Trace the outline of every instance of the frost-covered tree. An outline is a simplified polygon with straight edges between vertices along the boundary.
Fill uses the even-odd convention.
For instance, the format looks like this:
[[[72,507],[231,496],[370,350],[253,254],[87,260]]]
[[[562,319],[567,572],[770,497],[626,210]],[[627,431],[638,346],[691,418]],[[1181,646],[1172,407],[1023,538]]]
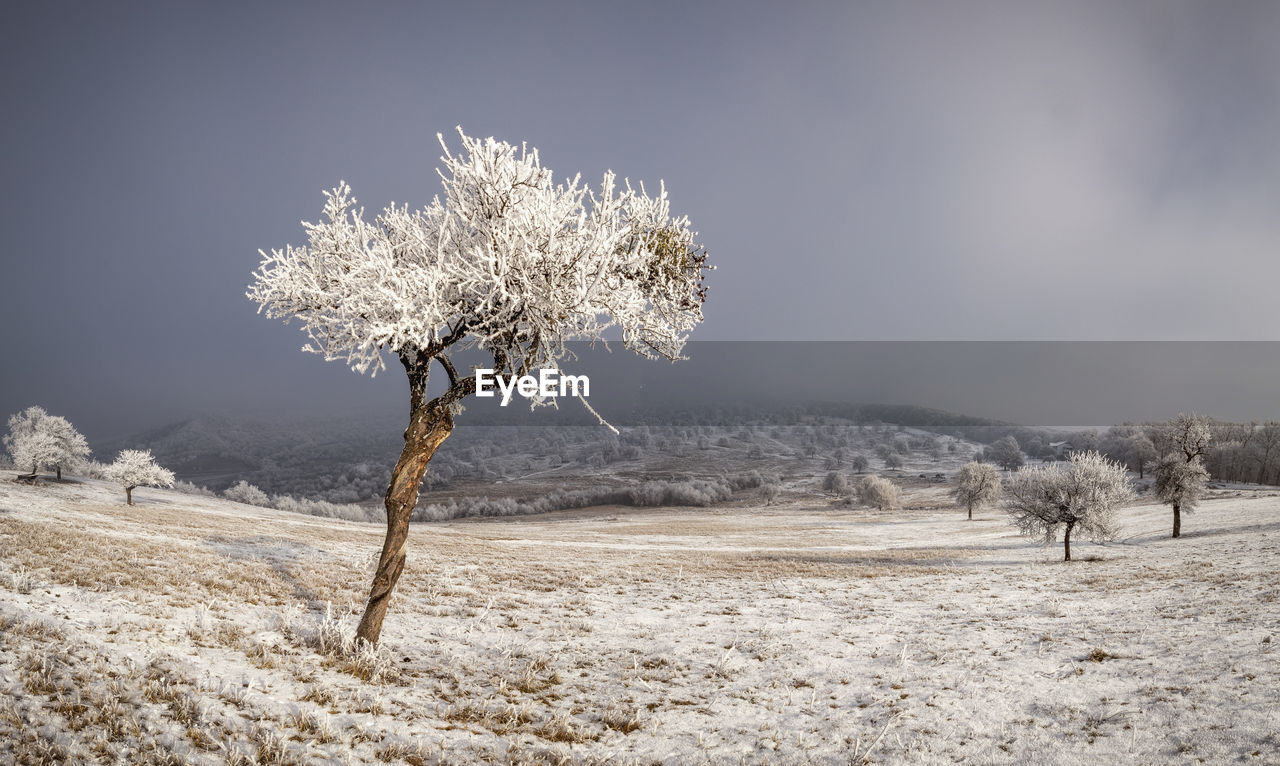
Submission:
[[[868,470],[869,466],[869,461],[866,455],[860,453],[855,455],[854,455],[851,461],[851,468],[857,473],[862,473]]]
[[[836,496],[841,497],[848,493],[849,489],[849,483],[847,478],[842,474],[833,470],[825,476],[822,487],[823,491]]]
[[[974,461],[966,464],[958,472],[951,493],[959,507],[967,509],[968,519],[972,520],[973,509],[999,500],[1001,488],[1001,480],[998,472],[994,466]]]
[[[998,440],[991,445],[989,454],[991,461],[1005,470],[1012,471],[1019,469],[1024,463],[1023,453],[1017,441],[1011,434]]]
[[[1172,450],[1182,454],[1185,462],[1189,463],[1205,454],[1213,438],[1211,425],[1208,419],[1195,413],[1187,414],[1181,413],[1168,425],[1168,436]]]
[[[244,504],[262,507],[270,507],[271,501],[267,493],[246,481],[242,480],[223,491],[223,496],[228,500]]]
[[[15,467],[22,471],[27,471],[34,476],[43,468],[55,464],[61,455],[60,448],[56,440],[50,433],[43,431],[34,431],[6,438],[6,445]]]
[[[247,294],[270,317],[297,318],[310,341],[303,349],[346,362],[358,374],[384,369],[383,350],[396,356],[409,378],[410,413],[404,446],[385,497],[387,533],[357,636],[377,644],[390,597],[403,569],[409,522],[427,463],[452,430],[462,399],[475,392],[475,376],[457,371],[450,355],[471,348],[488,354],[498,375],[522,375],[539,368],[556,369],[573,358],[565,344],[573,340],[595,341],[615,327],[624,347],[650,358],[679,359],[689,332],[702,320],[707,253],[696,243],[687,218],[671,216],[665,188],[653,197],[606,172],[599,188],[592,191],[576,177],[556,184],[535,151],[491,139],[477,140],[459,131],[463,152],[453,155],[445,145],[440,174],[445,192],[419,211],[393,204],[368,221],[344,182],[328,193],[321,223],[304,223],[308,244],[266,253]],[[429,368],[434,360],[448,377],[444,393],[427,398]]]
[[[1209,476],[1203,465],[1203,458],[1214,436],[1208,419],[1199,415],[1181,413],[1164,428],[1170,453],[1163,456],[1157,470],[1157,495],[1161,496],[1159,488],[1163,476],[1166,492],[1161,501],[1171,505],[1173,512],[1173,526],[1172,537],[1180,538],[1181,514],[1183,508],[1190,512],[1203,492],[1203,485]],[[1191,503],[1181,500],[1176,502],[1165,497],[1174,498],[1185,492],[1192,492]],[[1182,460],[1186,467],[1175,471],[1168,463]],[[1199,479],[1201,486],[1199,490],[1192,490],[1189,485],[1204,473]]]
[[[881,511],[897,507],[899,503],[899,488],[889,480],[878,476],[868,476],[861,479],[857,485],[856,494],[859,503],[865,506],[875,507]]]
[[[1181,516],[1182,511],[1190,512],[1194,510],[1199,501],[1204,496],[1209,475],[1199,455],[1188,462],[1181,455],[1171,454],[1165,456],[1157,466],[1154,473],[1155,478],[1154,491],[1160,502],[1173,506],[1173,538],[1180,538]]]
[[[132,490],[140,486],[165,487],[172,487],[175,479],[173,472],[158,465],[149,450],[122,450],[108,469],[110,480],[118,484],[125,490],[127,504],[132,505]]]
[[[1088,534],[1095,542],[1113,539],[1118,530],[1115,514],[1116,508],[1134,496],[1124,465],[1108,459],[1095,451],[1073,453],[1065,468],[1060,466],[1023,468],[1004,481],[1004,504],[1011,521],[1024,535],[1042,537],[1046,545],[1055,542],[1059,528],[1063,530],[1064,561],[1071,561],[1070,542],[1073,532]]]
[[[84,466],[90,454],[86,439],[64,417],[51,415],[39,406],[32,406],[10,417],[8,421],[9,432],[3,440],[16,466],[23,470],[31,465],[31,474],[45,468],[53,468],[56,472],[57,479],[61,481],[63,469],[74,470]]]

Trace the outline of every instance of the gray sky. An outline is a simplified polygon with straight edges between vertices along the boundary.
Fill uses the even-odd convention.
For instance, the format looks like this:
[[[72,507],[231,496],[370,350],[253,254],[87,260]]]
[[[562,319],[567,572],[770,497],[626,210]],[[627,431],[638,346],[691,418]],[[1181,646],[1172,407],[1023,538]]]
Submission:
[[[531,143],[555,172],[595,179],[607,168],[649,184],[665,178],[676,210],[689,214],[716,262],[705,324],[694,337],[717,340],[1280,340],[1273,288],[1280,276],[1280,4],[1268,2],[1072,2],[1055,3],[259,3],[9,3],[0,37],[3,150],[0,322],[6,341],[0,407],[5,413],[38,402],[95,432],[128,430],[202,411],[321,411],[345,404],[403,407],[403,382],[392,374],[372,382],[299,351],[299,330],[257,317],[242,293],[261,249],[301,241],[300,220],[318,218],[323,191],[345,178],[366,207],[425,202],[438,190],[436,134],[461,124],[469,133]]]

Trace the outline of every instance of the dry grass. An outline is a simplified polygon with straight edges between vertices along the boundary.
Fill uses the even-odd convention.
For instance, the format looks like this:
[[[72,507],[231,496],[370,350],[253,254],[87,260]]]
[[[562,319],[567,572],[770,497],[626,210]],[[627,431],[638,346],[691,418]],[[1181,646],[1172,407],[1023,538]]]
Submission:
[[[1179,757],[1155,740],[1122,699],[1186,721],[1195,756],[1216,761],[1225,751],[1202,743],[1205,726],[1235,726],[1214,689],[1274,697],[1276,671],[1267,664],[1271,637],[1240,615],[1280,594],[1280,574],[1241,569],[1238,538],[1198,540],[1203,556],[1166,557],[1136,546],[1108,548],[1088,564],[1062,566],[1046,551],[998,538],[995,548],[867,543],[858,514],[844,511],[618,512],[614,520],[511,520],[414,527],[406,573],[377,651],[355,643],[352,632],[380,535],[365,526],[267,515],[249,520],[178,507],[112,508],[88,498],[48,512],[1,515],[0,677],[14,678],[0,709],[0,761],[43,763],[113,761],[208,763],[574,763],[646,761],[719,762],[754,747],[746,762],[825,762],[835,746],[850,762],[1031,759],[1063,743],[1098,749],[1101,759]],[[1193,647],[1201,664],[1174,671],[1139,658],[1169,657]],[[1051,711],[1032,708],[1049,687],[1081,703]],[[938,513],[902,512],[903,526],[937,524]],[[980,733],[958,741],[952,721],[964,718]],[[1250,555],[1274,555],[1280,548],[1262,536]],[[1222,656],[1203,649],[1246,645],[1257,648]],[[1267,752],[1264,726],[1246,749]],[[1191,632],[1190,624],[1226,631],[1224,637]],[[1122,702],[1095,699],[1102,687]]]

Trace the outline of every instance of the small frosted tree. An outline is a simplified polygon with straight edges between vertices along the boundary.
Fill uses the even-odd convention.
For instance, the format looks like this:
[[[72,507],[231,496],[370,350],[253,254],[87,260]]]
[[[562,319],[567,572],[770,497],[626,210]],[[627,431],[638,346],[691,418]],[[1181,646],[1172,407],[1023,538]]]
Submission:
[[[881,511],[897,507],[899,503],[899,490],[897,486],[887,479],[877,476],[867,476],[860,480],[857,486],[856,495],[860,505],[874,507]]]
[[[852,470],[857,473],[865,473],[869,468],[869,461],[866,455],[860,453],[853,456],[851,463]]]
[[[132,490],[140,486],[165,487],[173,487],[175,477],[173,472],[158,465],[149,450],[122,450],[117,458],[107,469],[107,474],[111,481],[121,486],[125,491],[127,504],[132,505]]]
[[[993,503],[1000,498],[1001,480],[998,472],[994,466],[973,461],[963,466],[958,472],[951,493],[959,507],[967,509],[968,519],[972,521],[974,508]]]
[[[990,458],[995,464],[1008,471],[1018,470],[1024,463],[1023,453],[1017,441],[1011,434],[994,442],[990,448]]]
[[[841,497],[848,493],[849,489],[849,482],[843,474],[833,471],[828,473],[824,479],[822,487],[823,491],[836,496]]]
[[[1154,473],[1155,479],[1154,489],[1156,497],[1163,503],[1172,506],[1174,519],[1172,537],[1176,538],[1180,537],[1181,513],[1193,511],[1206,492],[1206,483],[1210,475],[1199,456],[1187,461],[1181,455],[1171,454],[1165,456],[1157,466]]]
[[[15,464],[20,468],[30,467],[33,474],[44,468],[53,468],[60,482],[63,469],[75,470],[85,466],[91,452],[84,436],[78,432],[66,418],[49,414],[40,406],[32,406],[10,417],[8,421],[9,432],[3,440]]]
[[[384,369],[384,350],[397,357],[409,380],[410,413],[402,450],[385,497],[387,531],[357,637],[376,645],[391,595],[404,567],[409,523],[427,463],[450,434],[462,400],[476,391],[476,375],[465,375],[452,364],[453,353],[475,348],[491,356],[498,375],[524,375],[535,369],[558,369],[571,358],[568,340],[600,341],[615,327],[624,347],[652,359],[679,359],[689,332],[702,320],[706,253],[695,241],[687,218],[671,216],[665,188],[653,197],[627,183],[619,190],[610,171],[597,191],[590,190],[576,177],[556,185],[535,151],[491,139],[472,139],[459,130],[463,152],[455,156],[445,145],[441,177],[445,194],[418,211],[392,205],[368,221],[344,182],[328,193],[321,223],[303,223],[309,244],[266,253],[247,294],[268,316],[299,320],[310,341],[304,350],[343,360],[358,374]],[[431,363],[440,365],[447,379],[444,392],[432,399],[426,394]]]
[[[1004,482],[1004,503],[1011,522],[1025,535],[1043,538],[1045,545],[1055,542],[1059,529],[1063,531],[1064,561],[1071,561],[1070,543],[1073,532],[1089,535],[1094,541],[1113,540],[1118,530],[1115,512],[1118,506],[1132,499],[1133,491],[1124,466],[1103,456],[1095,451],[1073,453],[1067,466],[1023,468]]]
[[[1212,440],[1211,424],[1207,418],[1194,414],[1181,413],[1165,427],[1170,453],[1162,457],[1158,471],[1163,470],[1170,498],[1190,489],[1188,484],[1203,472],[1199,493],[1203,494],[1203,484],[1208,478],[1208,473],[1203,464],[1203,458]],[[1191,511],[1199,498],[1197,495],[1190,504],[1161,499],[1171,505],[1173,513],[1173,538],[1180,538],[1181,516],[1182,509]],[[1180,459],[1187,467],[1177,471],[1165,464]],[[1200,469],[1193,468],[1192,464],[1198,464]]]

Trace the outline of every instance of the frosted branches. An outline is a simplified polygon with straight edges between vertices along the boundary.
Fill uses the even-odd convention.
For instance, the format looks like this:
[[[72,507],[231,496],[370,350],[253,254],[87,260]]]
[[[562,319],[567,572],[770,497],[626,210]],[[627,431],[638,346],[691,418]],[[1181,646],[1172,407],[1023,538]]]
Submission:
[[[625,347],[649,357],[678,359],[689,331],[701,321],[707,256],[694,240],[687,218],[672,218],[665,188],[652,197],[626,183],[619,190],[612,173],[606,173],[598,190],[589,189],[576,178],[556,184],[535,151],[494,140],[469,138],[459,129],[463,151],[451,154],[441,137],[443,195],[418,211],[392,204],[370,222],[344,182],[327,193],[321,222],[304,224],[308,244],[266,252],[247,294],[269,317],[298,318],[310,341],[305,349],[346,363],[359,373],[383,370],[383,349],[403,356],[435,358],[444,352],[477,347],[491,351],[500,367],[512,372],[540,367],[556,368],[569,354],[564,343],[573,340],[600,341],[611,326],[619,328]]]
[[[1070,534],[1074,530],[1084,533],[1096,540],[1113,539],[1118,530],[1115,513],[1117,507],[1133,497],[1132,489],[1123,466],[1091,451],[1073,454],[1067,469],[1039,467],[1021,469],[1004,483],[1005,507],[1012,523],[1025,535],[1042,537],[1046,544],[1055,541],[1059,530],[1064,530],[1064,544],[1069,545]]]

